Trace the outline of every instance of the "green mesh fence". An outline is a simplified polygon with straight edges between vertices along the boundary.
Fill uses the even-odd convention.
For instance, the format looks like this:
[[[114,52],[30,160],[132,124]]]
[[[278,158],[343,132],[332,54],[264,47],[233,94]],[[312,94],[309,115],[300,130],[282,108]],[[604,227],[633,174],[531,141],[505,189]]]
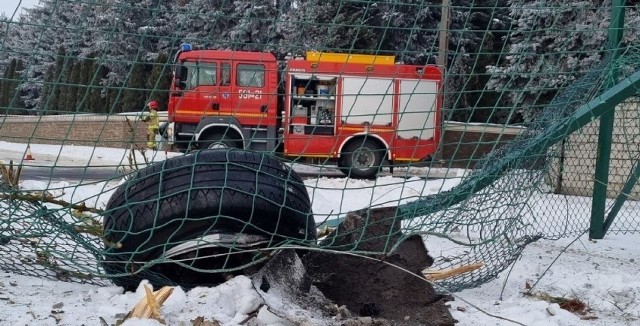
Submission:
[[[171,284],[177,279],[215,283],[212,275],[224,276],[262,263],[273,249],[288,246],[335,250],[314,239],[340,222],[348,212],[370,207],[397,206],[395,218],[402,221],[403,236],[422,234],[437,271],[481,262],[482,268],[436,282],[443,290],[456,291],[490,281],[516,260],[527,244],[542,238],[553,239],[585,233],[589,229],[600,117],[615,107],[606,212],[615,207],[614,199],[626,196],[608,232],[638,232],[638,144],[638,44],[640,9],[635,1],[626,1],[621,42],[611,42],[612,1],[451,1],[449,19],[443,19],[441,1],[217,1],[101,1],[43,0],[37,6],[4,16],[0,25],[0,158],[3,162],[0,186],[0,269],[10,272],[78,282],[132,284],[144,278]],[[397,164],[391,169],[385,160],[376,178],[353,179],[354,165],[345,166],[344,157],[353,157],[371,138],[332,159],[329,154],[295,157],[282,152],[288,146],[281,130],[261,131],[261,122],[253,122],[243,143],[228,128],[215,139],[197,139],[197,133],[185,129],[186,138],[170,147],[166,140],[146,137],[149,123],[140,118],[149,99],[158,101],[161,122],[169,118],[165,112],[179,97],[171,92],[178,48],[185,41],[195,48],[272,53],[277,61],[277,92],[260,95],[273,99],[279,125],[289,115],[281,116],[293,90],[284,76],[288,58],[304,56],[307,51],[394,56],[396,62],[423,68],[438,63],[446,65],[442,84],[430,94],[443,100],[411,112],[431,116],[439,106],[442,110],[433,125],[418,127],[417,137],[441,128],[436,152],[430,161]],[[366,92],[363,85],[355,94],[381,99],[364,113],[383,120],[382,103],[397,91]],[[366,252],[358,245],[372,239],[362,238],[344,251],[377,257],[393,252],[395,244],[390,233],[386,252]],[[206,141],[229,147],[247,147],[258,152],[201,150]],[[315,135],[300,146],[314,146],[328,135]],[[231,111],[232,115],[265,113],[256,107],[254,112]],[[333,84],[340,104],[340,90],[345,84]],[[345,122],[363,112],[341,116]],[[218,85],[224,87],[222,62]],[[242,83],[239,71],[229,76]],[[267,145],[252,148],[255,139]],[[378,143],[371,158],[384,148]],[[358,77],[376,79],[362,71]],[[417,88],[406,93],[419,97]],[[339,70],[334,78],[349,75]],[[440,45],[441,33],[448,38]]]

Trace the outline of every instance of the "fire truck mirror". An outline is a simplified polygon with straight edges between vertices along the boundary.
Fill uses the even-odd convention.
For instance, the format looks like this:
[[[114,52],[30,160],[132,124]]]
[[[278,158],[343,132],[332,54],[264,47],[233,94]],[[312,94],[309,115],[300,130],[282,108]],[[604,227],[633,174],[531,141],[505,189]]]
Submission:
[[[177,80],[182,82],[186,80],[188,75],[188,68],[185,66],[184,66],[181,65],[176,67],[176,73],[175,75]]]

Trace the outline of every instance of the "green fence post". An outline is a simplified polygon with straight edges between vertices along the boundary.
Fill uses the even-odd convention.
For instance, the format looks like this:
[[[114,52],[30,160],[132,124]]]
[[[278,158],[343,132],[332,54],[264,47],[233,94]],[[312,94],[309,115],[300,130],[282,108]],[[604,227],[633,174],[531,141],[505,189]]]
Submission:
[[[603,226],[603,232],[606,233],[613,221],[615,217],[622,207],[624,203],[628,198],[633,188],[640,178],[640,161],[637,161],[634,166],[631,174],[629,178],[623,187],[620,193],[616,199],[608,214]]]
[[[603,115],[600,119],[596,163],[592,201],[591,221],[589,233],[589,237],[593,239],[601,239],[605,236],[604,224],[609,172],[613,129],[615,110],[611,110]],[[620,53],[619,47],[623,34],[625,7],[625,0],[612,0],[611,19],[608,36],[609,40],[609,47],[612,52],[612,60],[615,62]],[[614,86],[617,80],[618,72],[615,63],[612,69],[608,86]]]

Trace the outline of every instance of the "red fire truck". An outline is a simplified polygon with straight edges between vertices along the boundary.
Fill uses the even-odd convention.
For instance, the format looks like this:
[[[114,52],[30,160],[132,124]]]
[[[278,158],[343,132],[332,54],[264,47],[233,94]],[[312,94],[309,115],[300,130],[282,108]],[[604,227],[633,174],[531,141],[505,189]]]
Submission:
[[[167,136],[179,149],[185,151],[198,148],[236,147],[260,151],[277,151],[290,158],[324,158],[334,160],[345,174],[355,177],[364,178],[375,176],[381,165],[425,160],[433,156],[439,143],[442,76],[441,70],[433,65],[420,66],[396,64],[393,56],[358,55],[308,52],[306,59],[295,58],[284,61],[284,69],[279,69],[277,59],[271,53],[215,50],[192,50],[190,46],[184,45],[176,56],[174,76],[168,107],[169,126]]]

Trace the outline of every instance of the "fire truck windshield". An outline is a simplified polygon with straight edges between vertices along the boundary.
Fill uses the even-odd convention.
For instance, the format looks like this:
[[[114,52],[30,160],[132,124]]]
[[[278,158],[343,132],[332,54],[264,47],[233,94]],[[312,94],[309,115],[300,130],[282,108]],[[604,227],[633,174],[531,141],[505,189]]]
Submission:
[[[217,75],[217,67],[215,63],[192,63],[188,62],[183,65],[187,68],[186,80],[184,81],[186,85],[185,89],[189,90],[201,86],[215,86],[217,83],[216,77]]]

